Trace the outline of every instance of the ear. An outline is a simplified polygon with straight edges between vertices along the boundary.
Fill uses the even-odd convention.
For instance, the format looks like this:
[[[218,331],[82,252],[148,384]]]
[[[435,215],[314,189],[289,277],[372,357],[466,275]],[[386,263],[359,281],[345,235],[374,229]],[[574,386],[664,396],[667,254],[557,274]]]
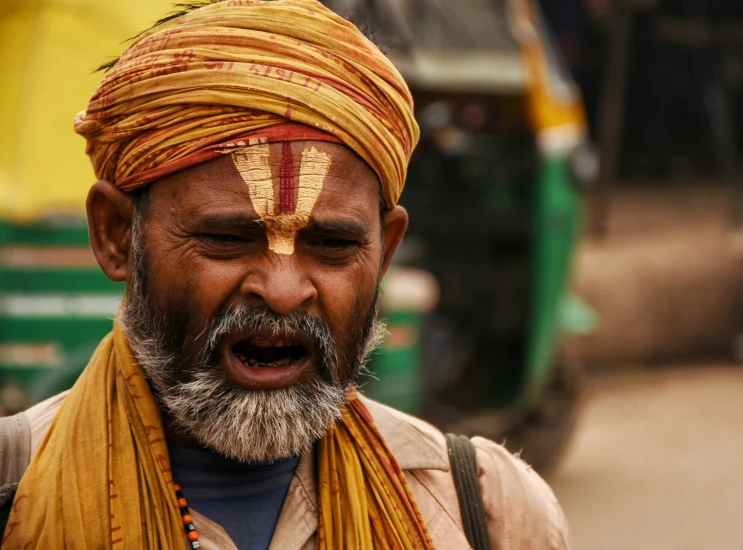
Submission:
[[[381,276],[385,275],[390,265],[395,252],[402,241],[404,235],[408,224],[408,215],[406,210],[401,206],[396,206],[384,215],[383,223],[384,225],[384,245]]]
[[[129,272],[131,245],[131,226],[133,209],[131,198],[111,183],[106,181],[98,181],[91,188],[88,194],[86,205],[89,233],[93,251],[99,265],[108,278],[114,281],[123,281],[128,279]]]

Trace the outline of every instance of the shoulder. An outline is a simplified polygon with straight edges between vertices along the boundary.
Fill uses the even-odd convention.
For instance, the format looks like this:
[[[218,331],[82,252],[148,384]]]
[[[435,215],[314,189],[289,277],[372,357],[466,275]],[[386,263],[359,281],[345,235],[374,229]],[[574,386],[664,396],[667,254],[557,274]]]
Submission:
[[[0,418],[0,486],[16,483],[20,480],[33,455],[50,426],[67,393],[63,392],[34,406],[27,410],[10,417]]]
[[[531,467],[497,443],[481,437],[476,437],[471,440],[475,448],[478,477],[486,512],[490,537],[494,547],[506,550],[568,550],[570,546],[568,526],[561,509],[550,487]],[[429,423],[366,398],[362,397],[378,428],[403,470],[412,471],[416,478],[426,485],[426,494],[437,495],[439,504],[458,509],[455,490],[449,468],[448,451],[444,434]]]
[[[66,390],[31,407],[23,413],[27,417],[30,429],[31,441],[31,454],[33,455],[49,429],[58,411],[70,391]]]
[[[0,486],[15,483],[19,481],[30,459],[31,451],[31,440],[29,423],[26,414],[22,412],[12,416],[0,418]]]
[[[488,519],[488,523],[491,539],[495,539],[499,536],[508,542],[507,548],[542,550],[561,550],[571,548],[567,522],[552,490],[542,478],[527,464],[519,458],[513,455],[501,445],[485,438],[475,437],[472,441],[476,450],[476,458],[481,489]],[[498,526],[508,522],[505,536]],[[514,538],[518,538],[518,545],[513,542]]]

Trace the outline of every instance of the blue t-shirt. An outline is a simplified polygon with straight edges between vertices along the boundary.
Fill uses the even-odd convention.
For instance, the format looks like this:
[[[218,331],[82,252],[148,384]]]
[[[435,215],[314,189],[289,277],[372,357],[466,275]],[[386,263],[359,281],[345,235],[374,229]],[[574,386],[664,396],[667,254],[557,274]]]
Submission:
[[[208,450],[171,446],[169,450],[174,483],[179,484],[190,507],[222,526],[240,550],[268,550],[289,485],[298,463],[298,458],[294,457],[273,463],[261,465],[249,465],[225,458]],[[195,523],[197,532],[200,527]]]

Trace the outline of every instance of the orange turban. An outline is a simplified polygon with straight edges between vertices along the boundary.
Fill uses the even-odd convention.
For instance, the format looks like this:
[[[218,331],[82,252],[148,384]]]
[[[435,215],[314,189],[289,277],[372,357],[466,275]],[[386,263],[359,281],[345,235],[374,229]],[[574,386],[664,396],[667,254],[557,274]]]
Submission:
[[[166,22],[138,36],[101,81],[86,110],[77,115],[74,129],[87,140],[87,151],[98,177],[112,182],[125,191],[134,190],[166,175],[251,144],[304,139],[316,139],[343,143],[356,153],[379,175],[387,207],[395,205],[403,189],[409,159],[420,135],[414,118],[411,94],[401,76],[388,59],[357,28],[314,0],[226,0],[205,6]]]

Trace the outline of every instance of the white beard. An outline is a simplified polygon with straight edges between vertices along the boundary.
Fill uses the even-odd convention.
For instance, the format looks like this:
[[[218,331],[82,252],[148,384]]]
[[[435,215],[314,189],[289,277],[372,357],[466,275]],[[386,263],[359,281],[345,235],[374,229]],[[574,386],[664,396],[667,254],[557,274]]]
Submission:
[[[175,420],[176,428],[194,437],[204,446],[224,456],[246,463],[265,463],[303,454],[339,420],[347,400],[346,392],[363,369],[371,352],[382,343],[386,334],[386,326],[376,319],[357,358],[348,358],[354,366],[347,381],[341,383],[337,378],[337,358],[329,336],[314,333],[315,339],[325,350],[327,376],[316,375],[312,381],[277,390],[248,390],[235,385],[214,365],[202,364],[183,381],[174,380],[173,373],[178,370],[180,359],[177,353],[171,350],[159,338],[162,319],[156,321],[142,309],[146,304],[135,299],[127,302],[118,320],[127,337],[134,354],[162,404]],[[217,344],[216,335],[225,333],[234,328],[232,322],[224,322],[208,344],[213,349]],[[263,321],[275,331],[298,328],[282,321],[273,324]],[[148,319],[138,323],[137,319]]]
[[[158,388],[158,395],[179,425],[203,445],[227,457],[246,463],[266,463],[293,456],[298,456],[310,450],[313,444],[331,429],[340,416],[347,400],[345,388],[319,379],[309,383],[276,390],[247,390],[236,387],[224,378],[218,370],[211,369],[195,374],[191,381],[168,388]]]

